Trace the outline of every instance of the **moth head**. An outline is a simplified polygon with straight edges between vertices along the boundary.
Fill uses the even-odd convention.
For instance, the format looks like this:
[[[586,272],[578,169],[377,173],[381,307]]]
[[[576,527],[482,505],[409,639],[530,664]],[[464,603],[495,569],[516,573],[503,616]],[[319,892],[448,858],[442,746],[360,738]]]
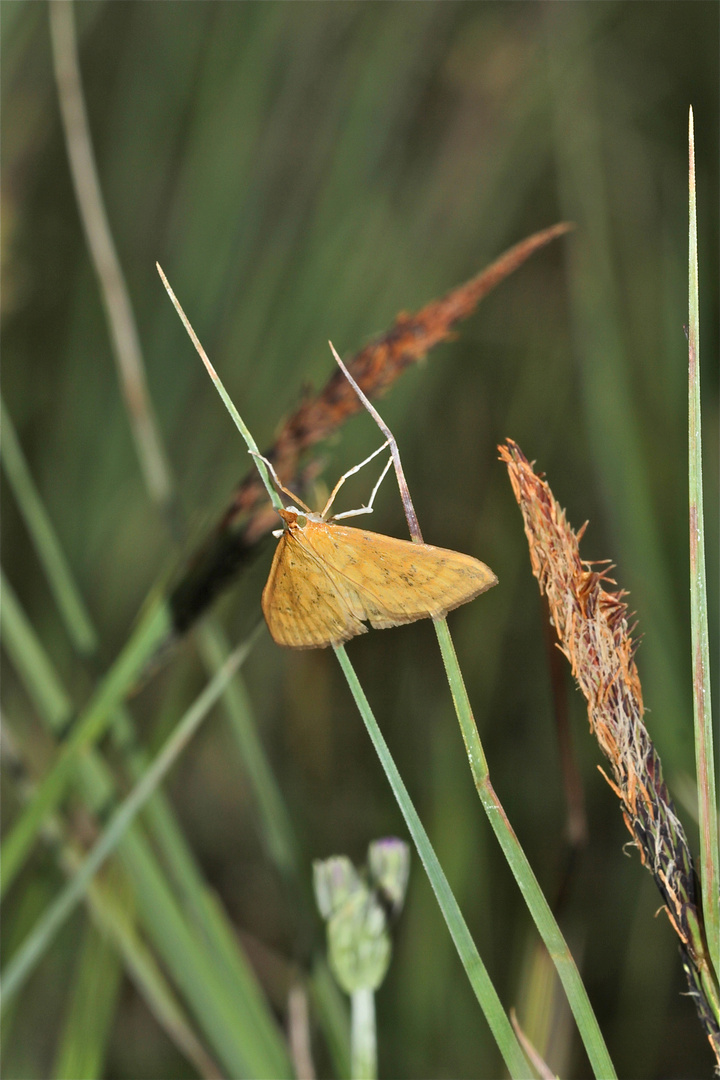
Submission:
[[[284,523],[283,529],[275,531],[274,535],[278,536],[282,535],[282,532],[296,526],[302,529],[307,525],[308,521],[321,521],[322,519],[316,514],[309,513],[291,505],[283,509],[279,509],[278,512]]]

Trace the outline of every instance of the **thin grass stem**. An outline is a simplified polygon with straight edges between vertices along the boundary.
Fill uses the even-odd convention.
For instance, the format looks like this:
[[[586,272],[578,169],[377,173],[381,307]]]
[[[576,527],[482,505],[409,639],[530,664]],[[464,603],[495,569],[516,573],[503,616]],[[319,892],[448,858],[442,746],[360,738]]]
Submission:
[[[151,497],[171,516],[173,486],[170,470],[157,429],[147,386],[140,342],[127,287],[116,251],[103,201],[93,151],[82,88],[72,5],[70,0],[56,0],[48,6],[54,67],[71,173],[79,210],[108,321],[115,360],[140,464]]]
[[[461,961],[498,1046],[506,1066],[512,1077],[526,1077],[532,1074],[506,1013],[481,959],[459,907],[429,839],[402,780],[359,681],[343,646],[334,646],[335,652],[357,706],[424,866]]]
[[[283,504],[271,481],[270,475],[257,445],[249,429],[245,424],[208,357],[192,326],[169,283],[160,265],[156,262],[156,267],[167,292],[182,322],[221,398],[243,438],[254,461],[272,503],[276,509],[283,509]]]
[[[353,1080],[376,1080],[378,1072],[377,1063],[377,1040],[374,990],[367,988],[361,988],[353,992],[351,999],[351,1014],[352,1032],[351,1037],[352,1071]]]
[[[693,112],[690,108],[689,119],[689,320],[688,325],[689,393],[688,429],[689,433],[690,588],[694,721],[700,836],[700,872],[705,930],[710,958],[717,978],[720,974],[720,859],[718,843],[718,809],[716,789],[711,700],[707,590],[705,561],[702,455],[702,431],[699,356],[700,334],[699,303],[699,278],[697,240],[697,217]]]
[[[52,591],[74,647],[83,656],[93,653],[97,647],[97,637],[82,597],[74,582],[68,564],[46,510],[39,495],[17,437],[13,423],[4,403],[0,398],[0,452],[5,472]]]

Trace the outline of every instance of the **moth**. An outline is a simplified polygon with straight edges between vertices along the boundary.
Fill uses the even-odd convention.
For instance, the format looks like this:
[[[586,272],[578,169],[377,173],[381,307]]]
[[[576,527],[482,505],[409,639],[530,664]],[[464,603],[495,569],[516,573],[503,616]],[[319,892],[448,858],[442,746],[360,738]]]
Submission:
[[[375,494],[390,464],[390,460],[374,489],[367,507],[326,518],[330,506],[343,481],[384,449],[386,444],[340,479],[321,514],[291,506],[278,511],[283,523],[267,582],[262,595],[262,608],[271,635],[277,644],[292,648],[319,648],[340,644],[368,630],[366,623],[378,629],[410,623],[423,618],[439,619],[455,608],[471,600],[497,583],[497,577],[487,565],[468,555],[422,543],[416,543],[340,524],[339,519],[371,511]]]

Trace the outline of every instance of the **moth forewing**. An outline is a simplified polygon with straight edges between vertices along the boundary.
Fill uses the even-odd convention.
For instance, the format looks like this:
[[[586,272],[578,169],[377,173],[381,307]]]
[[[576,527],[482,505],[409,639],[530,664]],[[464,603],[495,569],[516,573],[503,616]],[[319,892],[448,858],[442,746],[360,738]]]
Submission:
[[[367,630],[366,621],[376,628],[385,628],[427,618],[438,618],[490,588],[498,580],[488,566],[470,556],[425,544],[418,544],[363,530],[310,519],[285,510],[282,514],[285,525],[263,595],[263,610],[273,639],[279,644],[297,648],[308,648],[339,644]]]
[[[325,531],[315,530],[306,532],[306,541],[333,574],[338,588],[353,598],[363,611],[361,618],[366,619],[377,629],[426,618],[440,618],[456,607],[472,599],[496,583],[495,575],[486,565],[470,556],[425,544],[419,544],[345,526],[331,525]]]
[[[271,635],[277,644],[293,648],[317,648],[346,641],[367,629],[361,621],[349,610],[339,594],[331,576],[304,541],[304,534],[308,525],[317,527],[317,523],[308,521],[302,527],[292,520],[296,515],[284,512],[286,526],[277,546],[267,583],[262,595],[262,607]]]

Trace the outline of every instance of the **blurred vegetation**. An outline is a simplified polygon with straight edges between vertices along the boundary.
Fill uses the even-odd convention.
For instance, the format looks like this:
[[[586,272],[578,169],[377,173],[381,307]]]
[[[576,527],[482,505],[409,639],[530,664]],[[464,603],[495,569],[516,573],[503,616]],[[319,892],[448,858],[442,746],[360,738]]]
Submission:
[[[542,251],[492,294],[457,336],[401,379],[380,407],[398,439],[425,539],[479,556],[497,572],[501,586],[451,616],[450,623],[498,793],[550,900],[563,893],[560,921],[576,956],[620,1076],[708,1076],[712,1060],[684,985],[675,942],[648,874],[622,851],[627,838],[614,796],[599,774],[580,696],[566,686],[588,818],[588,844],[566,875],[569,848],[541,607],[517,508],[495,447],[508,434],[539,464],[575,526],[590,518],[583,555],[613,561],[643,635],[638,657],[650,730],[694,844],[687,517],[687,113],[694,106],[697,149],[709,591],[718,596],[718,5],[699,3],[82,3],[75,7],[86,101],[108,214],[139,324],[151,393],[195,543],[218,517],[248,459],[163,290],[153,265],[159,260],[245,420],[263,446],[309,384],[319,388],[333,368],[327,338],[348,355],[394,320],[469,277],[526,234],[564,218],[577,223],[577,232]],[[3,395],[39,490],[100,635],[102,671],[120,649],[148,592],[183,565],[142,485],[71,184],[53,77],[46,6],[2,2],[2,237]],[[427,622],[361,637],[348,650],[503,1001],[527,1018],[539,1002],[529,916],[480,811],[455,721],[432,628]],[[341,852],[360,863],[370,839],[404,832],[400,817],[331,652],[283,653],[264,633],[243,671],[262,739],[302,847],[301,870],[310,888],[312,860]],[[323,938],[320,920],[284,887],[262,843],[255,806],[229,728],[216,709],[175,769],[166,788],[191,848],[234,925],[282,1024],[291,972]],[[381,1076],[498,1076],[501,1064],[418,862],[414,863],[389,977],[377,997]],[[6,1017],[3,1074],[42,1078],[72,1060],[70,984],[87,988],[87,916],[83,908],[70,920]],[[94,953],[107,968],[103,999],[94,1002],[103,1046],[85,1051],[87,1075],[175,1077],[195,1074],[118,969],[111,949]],[[92,682],[76,659],[12,498],[3,500],[3,568],[43,646],[76,703],[86,701]],[[157,748],[206,679],[192,634],[129,705],[149,752]],[[9,953],[63,881],[52,847],[39,845],[4,906],[4,948]],[[47,738],[14,668],[3,655],[3,714],[13,736],[39,771],[47,766]],[[257,616],[270,549],[216,607],[230,640],[239,641]],[[378,444],[373,423],[363,415],[326,448],[328,483]],[[399,501],[389,481],[379,493],[372,529],[405,536]],[[590,1074],[572,1032],[549,1064],[570,1077]],[[4,776],[2,810],[10,823],[19,805],[16,786]],[[343,493],[345,509],[367,495],[363,473]],[[323,1039],[315,1035],[319,1074],[333,1072]],[[718,642],[718,606],[711,598],[711,640]]]

